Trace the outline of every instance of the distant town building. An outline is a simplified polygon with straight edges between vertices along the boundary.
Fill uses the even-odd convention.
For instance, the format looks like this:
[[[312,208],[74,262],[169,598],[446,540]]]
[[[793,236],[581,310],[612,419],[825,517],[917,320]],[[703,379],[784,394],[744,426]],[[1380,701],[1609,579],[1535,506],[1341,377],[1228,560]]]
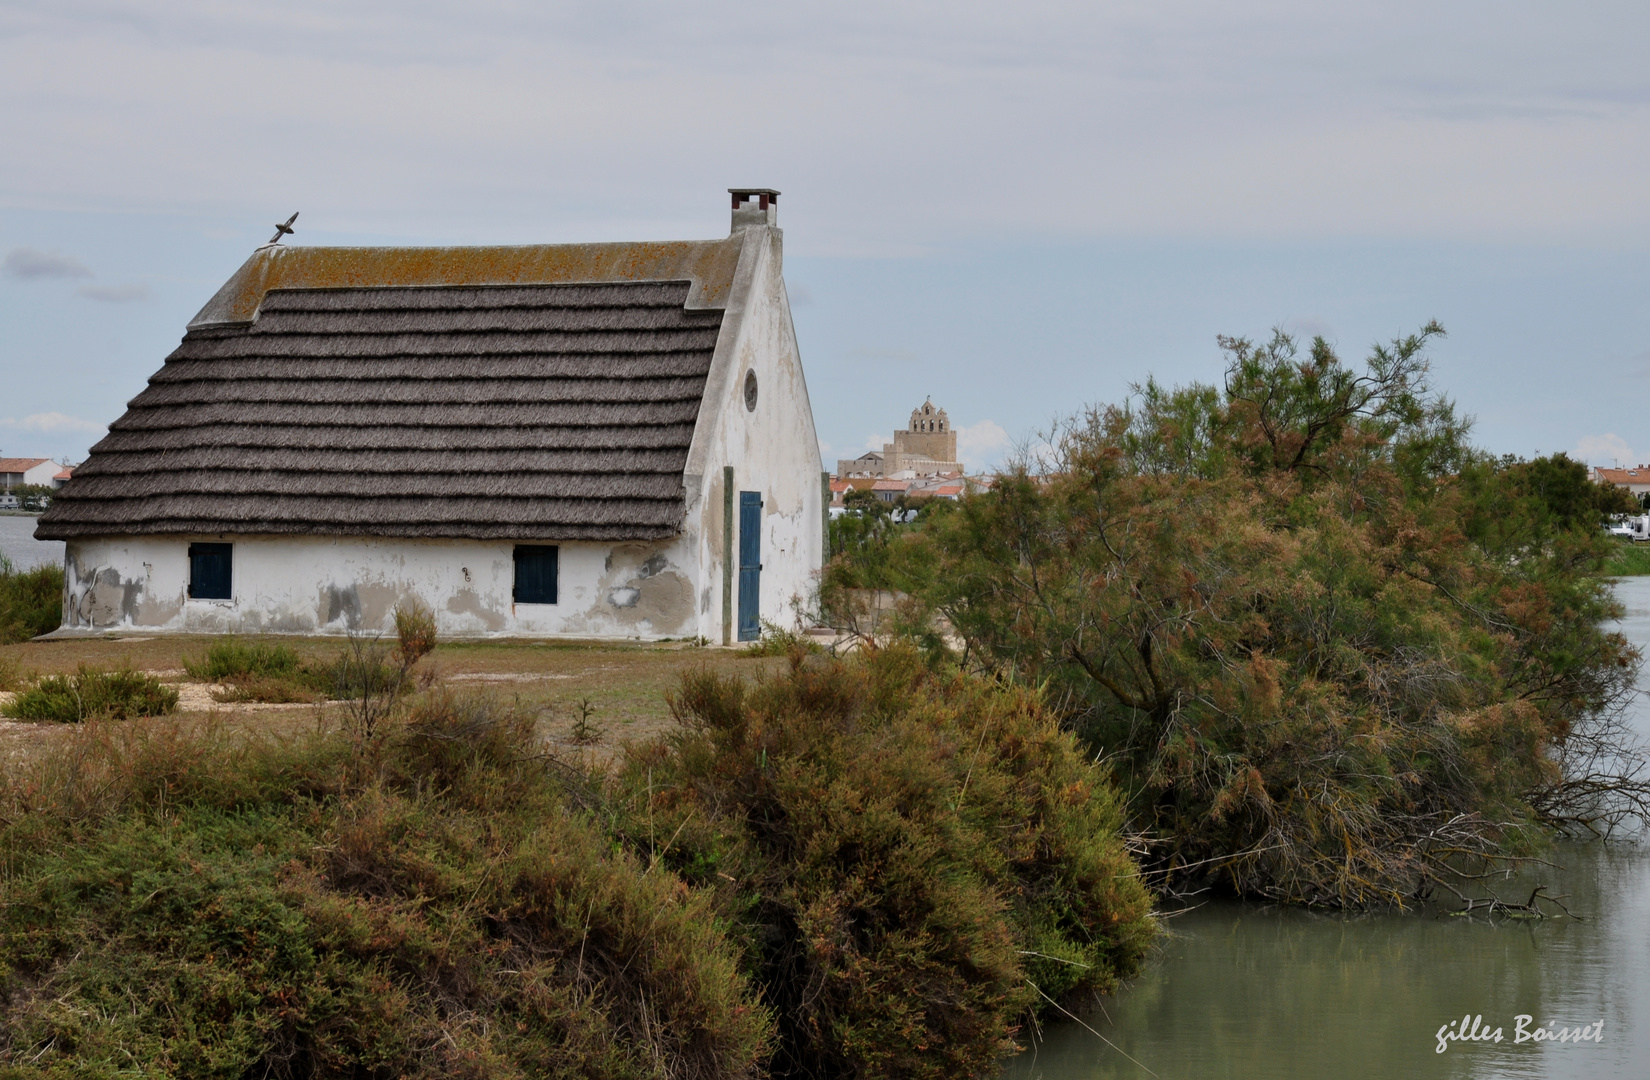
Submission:
[[[885,444],[881,453],[869,452],[856,459],[839,459],[838,477],[868,476],[910,479],[952,472],[961,474],[965,468],[957,459],[956,435],[944,409],[936,408],[929,399],[912,411],[908,429],[893,432],[893,442]]]
[[[9,492],[18,487],[27,485],[61,488],[71,469],[48,458],[0,458],[0,489]]]
[[[866,476],[832,479],[830,483],[832,516],[836,516],[847,508],[847,495],[854,491],[870,491],[880,502],[893,503],[903,498],[909,503],[929,499],[959,500],[964,493],[988,490],[991,482],[984,478],[968,478],[957,472],[949,472],[931,476],[887,478]]]
[[[1625,489],[1635,496],[1641,496],[1650,491],[1650,466],[1638,465],[1631,468],[1608,468],[1598,467],[1590,470],[1590,479],[1598,483],[1614,485]]]
[[[884,461],[882,453],[869,451],[855,459],[840,459],[837,463],[837,475],[842,478],[857,477],[881,477],[884,473]]]
[[[913,480],[906,492],[908,498],[934,498],[958,500],[966,489],[970,488],[970,482],[959,473],[951,472]]]
[[[876,498],[884,502],[894,502],[908,491],[912,482],[907,479],[881,479],[876,482],[871,489]]]

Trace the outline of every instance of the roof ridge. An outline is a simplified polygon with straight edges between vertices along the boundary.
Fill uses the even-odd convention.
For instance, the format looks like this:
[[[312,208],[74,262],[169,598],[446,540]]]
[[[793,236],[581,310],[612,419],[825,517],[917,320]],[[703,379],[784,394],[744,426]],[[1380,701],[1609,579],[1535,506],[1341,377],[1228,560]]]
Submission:
[[[255,251],[188,325],[192,329],[254,323],[267,295],[272,291],[365,290],[419,287],[473,287],[690,282],[685,309],[725,309],[743,242],[740,233],[718,240],[657,242],[447,247],[352,247],[266,246]]]

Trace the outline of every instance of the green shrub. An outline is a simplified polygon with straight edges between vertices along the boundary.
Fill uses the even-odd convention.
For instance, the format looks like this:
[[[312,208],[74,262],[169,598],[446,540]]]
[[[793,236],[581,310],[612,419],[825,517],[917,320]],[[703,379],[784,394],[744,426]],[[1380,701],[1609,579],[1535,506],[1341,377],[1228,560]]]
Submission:
[[[9,492],[19,499],[20,507],[24,512],[38,514],[48,510],[57,490],[49,485],[24,484],[11,488]]]
[[[0,1077],[179,1076],[490,1078],[751,1078],[766,1055],[771,1019],[739,971],[705,894],[619,850],[563,793],[563,772],[539,753],[529,719],[493,697],[437,695],[392,731],[362,784],[349,781],[359,745],[341,730],[312,730],[281,740],[209,722],[145,728],[88,724],[56,752],[0,780]]]
[[[200,681],[223,682],[247,679],[266,679],[293,675],[300,667],[299,655],[288,645],[245,642],[232,637],[209,644],[204,658],[185,657],[183,664],[190,677]]]
[[[347,716],[347,725],[363,748],[380,739],[402,696],[414,689],[415,681],[409,677],[416,661],[411,655],[388,649],[379,639],[352,635],[349,644],[341,653],[326,675],[333,697],[341,702]]]
[[[185,657],[183,663],[188,675],[197,680],[227,684],[226,689],[213,693],[216,700],[230,702],[290,703],[322,701],[327,696],[326,677],[310,670],[290,646],[276,643],[245,642],[233,637],[211,643],[202,658]]]
[[[788,630],[768,620],[762,620],[760,637],[746,646],[743,653],[750,657],[773,657],[786,656],[797,650],[807,653],[818,653],[823,651],[819,645],[808,638],[806,634],[793,630]]]
[[[228,684],[226,689],[214,695],[218,700],[274,703],[317,702],[329,699],[355,700],[367,695],[395,697],[413,688],[413,682],[405,678],[397,657],[377,643],[364,643],[361,649],[345,648],[333,662],[304,662],[291,646],[243,641],[231,638],[210,644],[203,658],[185,658],[184,665],[189,675],[196,680]],[[414,651],[433,641],[433,630],[425,637],[415,621],[409,631],[409,642]]]
[[[394,614],[400,656],[409,664],[414,663],[433,650],[436,644],[436,627],[433,613],[418,601],[397,605]]]
[[[721,914],[746,946],[746,967],[777,1014],[779,1042],[772,1069],[778,1075],[946,1077],[990,1074],[1018,1023],[1050,997],[1109,988],[1136,969],[1154,932],[1147,893],[1119,838],[1120,814],[1113,787],[1029,691],[967,678],[932,674],[914,652],[889,649],[846,663],[795,653],[788,673],[755,686],[709,673],[688,675],[671,703],[685,731],[629,750],[614,802],[619,828],[637,854],[715,892]]]
[[[40,566],[29,570],[18,570],[5,556],[0,556],[0,644],[20,642],[55,630],[61,625],[64,582],[64,571],[61,565]]]
[[[220,702],[243,702],[285,704],[294,703],[321,703],[327,699],[327,692],[313,687],[307,678],[249,677],[243,679],[231,680],[223,689],[212,692],[213,699]]]
[[[3,714],[10,718],[37,721],[79,722],[96,718],[119,719],[162,715],[176,708],[179,696],[176,690],[162,684],[153,676],[124,667],[111,671],[81,665],[76,674],[43,676],[4,707]]]

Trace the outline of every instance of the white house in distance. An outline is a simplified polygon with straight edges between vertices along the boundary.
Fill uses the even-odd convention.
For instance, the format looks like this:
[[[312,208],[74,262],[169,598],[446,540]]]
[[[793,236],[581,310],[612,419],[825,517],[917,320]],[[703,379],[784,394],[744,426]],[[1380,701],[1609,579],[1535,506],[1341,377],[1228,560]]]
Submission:
[[[1650,491],[1650,466],[1640,464],[1632,467],[1616,468],[1597,467],[1590,469],[1589,479],[1601,484],[1611,484],[1625,489],[1634,496],[1641,496]]]
[[[0,458],[0,489],[9,492],[18,487],[28,485],[59,488],[66,483],[72,472],[71,468],[48,458]]]
[[[789,621],[793,598],[807,598],[822,560],[828,493],[784,283],[776,190],[734,189],[731,235],[710,241],[439,248],[260,247],[189,324],[187,335],[42,516],[35,536],[67,542],[63,632],[336,633],[389,630],[399,601],[422,601],[446,636],[700,637],[725,643],[759,637],[761,620]]]

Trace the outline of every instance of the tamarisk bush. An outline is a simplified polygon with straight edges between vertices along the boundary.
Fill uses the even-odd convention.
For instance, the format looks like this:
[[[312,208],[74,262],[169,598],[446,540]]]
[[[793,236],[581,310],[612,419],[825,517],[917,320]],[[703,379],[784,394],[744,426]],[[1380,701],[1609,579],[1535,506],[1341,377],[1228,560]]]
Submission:
[[[1019,461],[990,491],[922,519],[876,553],[883,579],[869,583],[848,552],[830,574],[904,594],[909,634],[943,651],[931,627],[948,623],[970,670],[1040,686],[1065,723],[1115,768],[1131,825],[1149,838],[1151,870],[1168,889],[1210,878],[1239,894],[1325,905],[1405,904],[1532,849],[1554,828],[1601,829],[1650,808],[1641,752],[1611,720],[1631,691],[1639,657],[1625,640],[1598,627],[1618,611],[1601,571],[1612,549],[1598,526],[1628,502],[1561,455],[1529,461],[1490,458],[1467,444],[1468,424],[1430,383],[1425,348],[1443,330],[1435,324],[1374,351],[1360,371],[1318,338],[1305,353],[1283,332],[1263,344],[1222,338],[1228,361],[1224,384],[1167,389],[1148,381],[1126,405],[1093,408],[1050,433],[1044,457]]]
[[[714,893],[717,909],[744,950],[745,969],[777,1019],[772,1075],[804,1077],[955,1077],[992,1075],[1016,1028],[1051,999],[1110,988],[1136,969],[1154,933],[1148,894],[1121,840],[1116,796],[1106,771],[1090,763],[1033,691],[928,671],[917,652],[895,647],[845,662],[793,650],[790,671],[755,685],[709,673],[688,676],[671,702],[684,731],[631,749],[613,799],[619,830],[639,859]]]

